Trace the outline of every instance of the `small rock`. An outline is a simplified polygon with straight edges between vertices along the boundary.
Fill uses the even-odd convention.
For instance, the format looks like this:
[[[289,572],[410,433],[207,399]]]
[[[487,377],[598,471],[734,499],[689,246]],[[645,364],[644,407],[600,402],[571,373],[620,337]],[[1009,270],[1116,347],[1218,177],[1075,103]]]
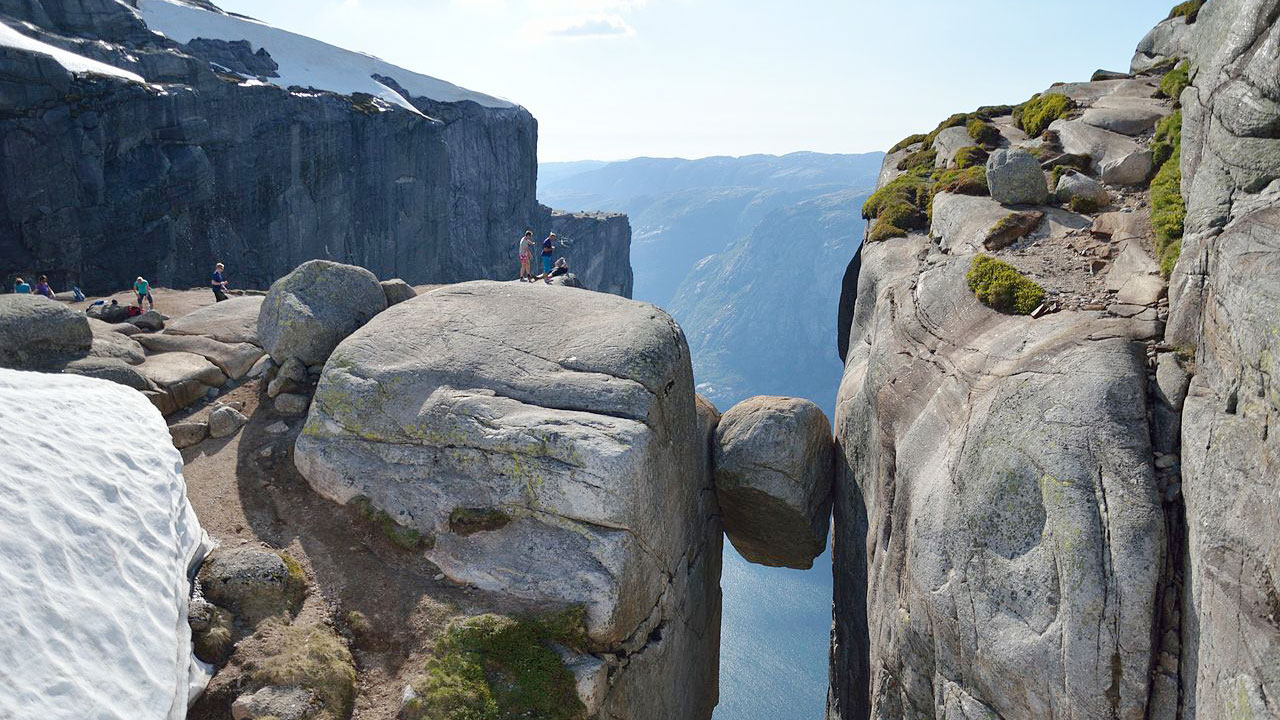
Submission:
[[[1155,467],[1158,469],[1168,469],[1172,468],[1178,464],[1180,460],[1179,456],[1174,454],[1163,454],[1155,460]]]
[[[284,415],[302,415],[306,413],[311,399],[306,395],[290,393],[282,393],[274,398],[274,406],[277,412]]]
[[[408,283],[401,279],[395,278],[396,279],[385,280],[380,282],[388,307],[389,307],[416,297],[416,292]]]
[[[155,332],[164,329],[166,317],[154,310],[148,310],[139,315],[127,319],[128,323],[147,331]]]
[[[234,720],[256,720],[260,718],[273,718],[277,720],[308,720],[320,707],[314,692],[300,687],[288,687],[266,686],[253,693],[239,696],[232,704],[231,712]]]
[[[228,437],[236,432],[248,422],[247,418],[239,412],[229,407],[222,407],[210,413],[208,426],[210,436],[214,438]]]
[[[269,446],[265,446],[258,451],[258,457],[265,459],[269,458],[273,455],[274,449],[272,446],[268,445]]]
[[[270,356],[263,355],[246,374],[246,378],[258,378],[266,375],[273,365]]]
[[[266,432],[272,434],[282,434],[288,432],[289,426],[283,422],[276,422],[266,427]]]
[[[244,403],[241,401],[220,401],[215,403],[212,409],[215,410],[221,407],[229,407],[241,413],[244,409]]]
[[[445,576],[443,573],[439,573],[435,575],[433,579],[436,581],[440,581],[444,580]]]
[[[210,426],[205,422],[182,422],[170,426],[169,430],[174,444],[177,449],[184,449],[200,443],[208,436]]]
[[[999,149],[992,153],[987,163],[987,178],[992,198],[1003,204],[1010,205],[1026,204],[1035,205],[1043,204],[1048,198],[1048,189],[1044,173],[1035,157],[1024,150]]]
[[[276,378],[284,377],[297,383],[305,383],[307,379],[307,368],[300,360],[294,357],[288,357],[281,365]]]
[[[1077,198],[1089,201],[1098,207],[1103,207],[1110,202],[1109,194],[1103,185],[1096,180],[1082,173],[1076,172],[1068,172],[1061,175],[1055,191],[1055,197],[1058,203],[1067,204]]]
[[[283,393],[292,392],[302,388],[301,384],[281,374],[277,374],[275,378],[268,383],[267,392],[268,397],[274,398]]]
[[[295,572],[291,574],[290,567],[280,553],[257,547],[219,548],[213,551],[199,570],[198,577],[204,597],[214,604],[241,614],[250,624],[292,609],[301,596],[303,579]]]

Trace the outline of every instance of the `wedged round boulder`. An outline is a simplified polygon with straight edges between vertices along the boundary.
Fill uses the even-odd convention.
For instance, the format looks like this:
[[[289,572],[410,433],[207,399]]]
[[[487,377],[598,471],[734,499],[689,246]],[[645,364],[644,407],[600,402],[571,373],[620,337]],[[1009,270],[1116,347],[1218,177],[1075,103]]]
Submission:
[[[831,490],[834,472],[834,445],[831,426],[824,412],[811,401],[793,398],[758,396],[739,403],[723,414],[716,429],[715,486],[726,535],[746,560],[768,566],[808,569],[825,548],[832,504]]]
[[[641,717],[627,708],[640,697],[653,704],[644,717],[708,717],[706,687],[713,687],[717,635],[705,630],[718,624],[720,532],[707,465],[706,439],[699,432],[687,343],[677,323],[656,307],[603,293],[553,291],[540,284],[479,281],[445,287],[390,308],[340,343],[326,364],[294,452],[294,463],[313,489],[335,502],[369,507],[422,538],[420,549],[451,580],[542,607],[582,606],[592,647],[602,652],[627,652],[631,662],[611,677],[599,716]],[[529,324],[531,307],[557,320],[553,323]]]
[[[263,302],[258,321],[258,335],[265,350],[279,363],[292,356],[308,366],[322,365],[341,341],[387,308],[387,299],[377,277],[364,268],[322,260],[314,260],[304,263],[274,283]]]
[[[1078,198],[1092,203],[1098,207],[1102,207],[1110,203],[1110,197],[1105,187],[1096,180],[1082,173],[1068,171],[1062,175],[1055,190],[1055,197],[1058,203],[1069,203]]]
[[[168,322],[165,332],[170,335],[202,335],[224,343],[249,343],[261,346],[257,331],[258,320],[264,300],[264,296],[242,296],[215,303]]]
[[[988,160],[986,169],[988,186],[992,198],[1003,204],[1012,205],[1024,204],[1035,205],[1043,204],[1048,199],[1048,190],[1044,173],[1035,157],[1023,150],[1017,149],[1010,150],[1002,149],[994,151]]]
[[[93,345],[93,333],[86,317],[63,304],[41,296],[12,294],[0,295],[0,367],[24,370],[45,369],[64,361],[87,354]]]
[[[398,278],[382,281],[380,282],[386,301],[388,307],[389,307],[416,297],[417,293],[407,282]]]

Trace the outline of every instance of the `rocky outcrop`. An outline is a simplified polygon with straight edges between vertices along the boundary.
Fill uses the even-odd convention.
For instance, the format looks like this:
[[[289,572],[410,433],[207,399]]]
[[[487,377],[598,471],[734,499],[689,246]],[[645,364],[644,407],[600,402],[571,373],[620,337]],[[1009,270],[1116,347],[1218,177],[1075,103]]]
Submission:
[[[0,47],[0,132],[7,140],[0,154],[0,184],[10,189],[0,212],[0,264],[14,272],[46,272],[57,287],[75,284],[91,292],[118,288],[139,274],[170,288],[205,284],[214,261],[226,262],[233,287],[265,287],[303,261],[320,257],[365,266],[382,277],[401,277],[415,284],[513,275],[515,238],[541,212],[535,200],[537,123],[524,108],[383,64],[372,65],[359,90],[313,86],[372,59],[220,13],[212,4],[141,0],[138,12],[115,0],[3,0],[0,17],[8,32],[23,33],[120,72],[72,72],[43,53]],[[333,65],[291,80],[288,54],[297,43],[310,43],[310,62]],[[187,38],[194,26],[218,28],[225,38]],[[268,60],[280,64],[279,78],[266,73]]]
[[[1188,59],[1191,85],[1182,95],[1182,191],[1187,210],[1182,248],[1168,291],[1168,328],[1160,267],[1149,254],[1153,212],[1169,218],[1167,196],[1147,206],[1145,184],[1157,160],[1145,138],[1171,105],[1152,96],[1157,76],[1054,86],[1079,105],[1039,140],[1089,160],[1117,210],[1092,217],[1087,245],[1070,215],[1050,208],[1045,225],[1015,254],[998,254],[1045,285],[1055,302],[1033,319],[997,314],[976,304],[965,283],[976,222],[951,211],[941,194],[934,203],[933,242],[921,235],[865,246],[856,283],[840,310],[851,324],[836,423],[844,476],[836,484],[835,522],[836,608],[829,717],[1047,717],[1200,718],[1280,716],[1280,628],[1277,597],[1275,478],[1280,477],[1280,446],[1268,431],[1280,411],[1275,310],[1280,304],[1280,146],[1273,133],[1280,116],[1275,77],[1279,6],[1275,0],[1212,0],[1194,14],[1165,21],[1139,46],[1135,72]],[[1063,233],[1069,255],[1088,257],[1089,293],[1104,300],[1065,310],[1070,264],[1026,262]]]
[[[830,495],[834,453],[829,419],[816,404],[802,399],[759,396],[745,400],[727,411],[719,420],[716,432],[715,486],[726,534],[744,559],[763,565],[808,569],[826,547],[832,501]]]
[[[47,369],[59,363],[89,353],[94,341],[94,334],[85,316],[43,296],[8,294],[0,296],[0,367],[24,370]]]
[[[1007,205],[1027,204],[1036,205],[1044,203],[1049,193],[1043,172],[1038,161],[1026,151],[1000,149],[991,154],[986,166],[986,175],[992,199]]]
[[[304,263],[274,283],[262,304],[257,326],[258,335],[263,347],[276,363],[282,363],[292,357],[306,366],[321,366],[339,343],[387,307],[387,298],[376,276],[364,268],[320,260],[313,260]]]
[[[590,654],[579,664],[605,685],[586,679],[579,686],[605,689],[589,693],[591,717],[708,718],[716,701],[721,534],[710,477],[708,440],[713,414],[696,411],[687,345],[678,326],[657,308],[608,295],[530,284],[477,282],[443,288],[393,306],[342,342],[328,359],[293,459],[314,490],[337,502],[366,504],[421,539],[427,555],[450,579],[545,609],[583,607]],[[525,320],[534,305],[557,322],[532,326]]]
[[[551,211],[550,226],[559,239],[560,247],[556,256],[565,258],[583,288],[631,298],[633,285],[633,274],[630,262],[631,228],[627,215],[618,213],[568,212]]]
[[[1204,5],[1184,44],[1192,65],[1192,84],[1183,94],[1182,188],[1187,210],[1181,255],[1169,285],[1171,311],[1167,344],[1180,349],[1194,374],[1182,406],[1179,464],[1187,532],[1185,592],[1182,598],[1182,717],[1280,717],[1280,563],[1277,494],[1280,489],[1280,433],[1273,434],[1280,412],[1280,331],[1275,314],[1280,302],[1280,144],[1274,130],[1280,123],[1280,95],[1276,83],[1280,4],[1274,0],[1214,0]],[[1171,379],[1173,357],[1160,363],[1176,409],[1179,382]]]

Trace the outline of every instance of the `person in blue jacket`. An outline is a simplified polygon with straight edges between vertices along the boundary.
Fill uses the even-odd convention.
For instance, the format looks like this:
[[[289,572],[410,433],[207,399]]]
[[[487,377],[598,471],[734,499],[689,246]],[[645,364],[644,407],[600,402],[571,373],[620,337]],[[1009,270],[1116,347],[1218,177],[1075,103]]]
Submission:
[[[215,302],[221,302],[228,299],[226,293],[228,284],[224,276],[224,272],[225,266],[221,263],[217,263],[211,277],[211,286],[215,298]]]

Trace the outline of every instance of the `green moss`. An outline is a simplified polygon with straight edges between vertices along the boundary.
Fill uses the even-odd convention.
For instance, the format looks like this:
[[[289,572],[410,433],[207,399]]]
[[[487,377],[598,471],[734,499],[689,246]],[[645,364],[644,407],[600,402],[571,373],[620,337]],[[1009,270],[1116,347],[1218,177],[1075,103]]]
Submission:
[[[915,144],[925,141],[928,136],[922,133],[920,134],[914,134],[905,138],[892,147],[889,151],[890,154],[898,152]]]
[[[1043,302],[1046,293],[1042,287],[1021,275],[1016,269],[1006,263],[985,255],[979,255],[974,258],[971,268],[966,277],[969,286],[983,303],[999,311],[1025,315],[1030,313]]]
[[[506,526],[512,519],[507,513],[495,508],[455,508],[450,514],[449,522],[451,531],[460,535],[467,536],[475,533],[496,530]]]
[[[1167,19],[1171,19],[1179,17],[1185,17],[1188,24],[1196,22],[1198,14],[1205,4],[1206,0],[1188,0],[1177,5],[1172,9]]]
[[[1158,262],[1165,277],[1169,277],[1180,255],[1186,208],[1181,189],[1180,147],[1181,141],[1181,112],[1176,112],[1159,124],[1151,146],[1160,167],[1150,185],[1151,205],[1151,220],[1155,236],[1154,245]]]
[[[1173,99],[1177,103],[1182,93],[1190,83],[1190,66],[1188,61],[1182,61],[1176,67],[1165,74],[1160,83],[1158,92],[1160,96]]]
[[[1100,208],[1099,204],[1094,198],[1081,196],[1076,196],[1071,198],[1068,204],[1069,208],[1074,212],[1081,214],[1093,214],[1098,212]]]
[[[352,635],[359,637],[367,634],[372,627],[368,618],[363,612],[356,610],[351,610],[346,613],[344,617],[346,627]]]
[[[919,172],[909,172],[896,178],[875,192],[864,204],[862,212],[864,218],[876,220],[868,239],[884,239],[908,235],[909,230],[925,228],[926,220],[924,209],[928,201],[930,186],[929,176]]]
[[[514,720],[528,718],[543,720],[580,720],[585,717],[585,709],[576,694],[574,679],[552,647],[552,643],[580,651],[586,646],[582,608],[544,618],[483,615],[469,618],[450,627],[437,644],[426,667],[426,674],[411,684],[417,697],[405,705],[403,716],[406,720]]]
[[[984,166],[984,168],[989,156],[988,151],[978,146],[966,146],[957,150],[955,157],[955,165],[957,169],[963,169],[971,167]]]
[[[433,545],[431,539],[415,529],[401,525],[386,512],[375,507],[368,497],[362,495],[354,498],[349,502],[349,506],[353,508],[369,521],[379,526],[386,537],[399,547],[408,550],[415,550],[423,548],[428,548]]]
[[[978,117],[971,117],[966,124],[966,128],[970,137],[979,145],[985,148],[992,149],[999,143],[1001,136],[996,127],[990,123]]]
[[[981,196],[989,194],[984,165],[964,168],[956,168],[944,170],[936,174],[933,190],[931,197],[940,192]]]
[[[1031,137],[1038,137],[1047,129],[1052,122],[1065,116],[1075,104],[1065,95],[1057,93],[1046,93],[1034,97],[1015,110],[1014,115],[1015,122]]]
[[[867,238],[869,242],[878,242],[899,237],[906,237],[909,232],[882,219],[878,219],[869,230]]]
[[[897,169],[901,171],[912,171],[920,168],[931,169],[935,164],[937,153],[932,147],[926,146],[926,147],[908,155],[898,163]]]
[[[314,691],[333,719],[349,717],[354,699],[356,674],[351,654],[341,639],[328,627],[287,625],[280,618],[266,621],[275,625],[270,631],[278,632],[278,646],[274,653],[255,663],[249,670],[252,682],[263,685],[298,686]]]

